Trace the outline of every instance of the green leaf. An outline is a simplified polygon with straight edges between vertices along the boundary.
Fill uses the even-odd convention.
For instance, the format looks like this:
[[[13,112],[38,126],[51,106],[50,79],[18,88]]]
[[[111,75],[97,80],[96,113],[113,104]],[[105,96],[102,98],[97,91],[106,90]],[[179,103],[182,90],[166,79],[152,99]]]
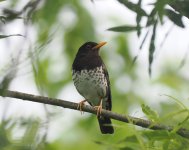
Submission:
[[[106,30],[112,31],[119,32],[124,32],[135,31],[141,29],[141,27],[139,26],[130,26],[125,25],[121,26],[113,27]]]
[[[143,132],[143,136],[147,137],[149,140],[157,141],[158,140],[163,140],[170,139],[170,135],[168,131],[164,130],[160,131],[156,130],[158,131],[147,131]]]
[[[156,111],[152,110],[149,106],[143,104],[141,105],[142,109],[142,110],[147,116],[150,120],[154,121],[154,122],[159,120],[159,116]]]
[[[182,15],[179,14],[174,11],[169,9],[165,9],[167,17],[176,25],[182,28],[184,28],[185,27],[182,21]]]
[[[138,140],[136,136],[134,135],[130,136],[129,136],[124,139],[124,142],[129,142],[138,143]]]
[[[142,133],[142,134],[145,139],[150,142],[151,147],[155,147],[154,149],[169,150],[188,150],[188,144],[189,146],[188,140],[185,139],[181,137],[175,133],[171,133],[165,130],[157,131],[159,130],[153,131],[151,131],[147,130]]]
[[[19,34],[13,34],[11,35],[0,35],[0,39],[7,38],[13,36],[22,36],[23,38],[23,35]]]
[[[143,39],[139,48],[140,49],[142,49],[145,42],[148,36],[150,30],[148,30],[145,35]]]
[[[135,12],[141,16],[147,16],[147,13],[142,9],[140,5],[136,4],[133,3],[127,0],[117,0],[124,5],[129,9]]]
[[[174,10],[178,12],[182,15],[187,17],[188,19],[189,17],[189,6],[188,8],[189,4],[189,1],[187,0],[181,0],[183,1],[179,0],[181,1],[177,0],[172,1],[174,0],[170,0],[169,3],[169,4]]]
[[[7,75],[2,81],[0,84],[0,94],[3,95],[6,93],[6,89],[7,90],[12,79],[10,79]]]
[[[141,32],[140,23],[142,18],[141,14],[138,13],[136,19],[137,27],[139,27],[137,31],[138,38],[140,36]],[[142,0],[139,0],[137,5],[140,7],[141,7],[141,4]]]
[[[149,74],[151,77],[151,68],[153,60],[153,55],[155,51],[155,40],[156,34],[157,20],[155,24],[154,23],[153,31],[150,42],[149,53]]]
[[[157,11],[156,8],[153,8],[149,16],[148,17],[147,24],[146,22],[146,27],[150,26],[151,25],[155,24],[156,20],[155,18],[156,16]]]
[[[137,15],[136,19],[137,25],[137,36],[139,37],[141,34],[140,22],[142,18],[140,15]]]
[[[164,11],[165,6],[168,2],[168,0],[158,0],[155,4],[155,10],[156,8],[161,24],[163,21],[163,17],[165,12]]]
[[[140,145],[139,142],[140,144],[139,140],[136,135],[131,135],[126,137],[120,141],[119,142],[120,145],[121,143],[125,145],[119,146],[121,147],[120,150],[136,150],[141,149]]]
[[[11,71],[6,74],[3,78],[1,82],[0,80],[0,94],[2,95],[6,94],[6,91],[8,88],[16,73],[16,69],[13,71]],[[14,64],[13,66],[15,67]]]

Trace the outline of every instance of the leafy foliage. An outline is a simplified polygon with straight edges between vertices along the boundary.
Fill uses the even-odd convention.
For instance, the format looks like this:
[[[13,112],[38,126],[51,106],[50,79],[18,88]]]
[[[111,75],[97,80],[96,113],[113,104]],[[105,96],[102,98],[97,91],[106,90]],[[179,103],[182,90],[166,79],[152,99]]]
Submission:
[[[29,150],[36,149],[36,150],[41,148],[44,147],[45,143],[44,143],[43,139],[37,139],[39,138],[40,122],[37,120],[31,118],[26,120],[22,118],[18,118],[19,122],[13,119],[3,120],[3,121],[0,126],[0,137],[1,141],[0,146],[2,150],[14,149],[17,150]],[[20,132],[23,131],[19,138],[15,139],[13,137],[14,130],[20,130]]]
[[[153,55],[155,51],[155,37],[156,31],[157,33],[156,27],[159,23],[162,24],[163,22],[163,18],[166,16],[176,25],[182,28],[184,28],[185,27],[183,23],[182,18],[184,16],[189,16],[189,14],[185,7],[189,8],[185,5],[189,3],[188,2],[187,0],[182,1],[178,0],[171,1],[169,0],[159,0],[157,1],[153,4],[154,6],[150,13],[148,15],[146,12],[142,7],[141,3],[144,1],[140,0],[136,4],[130,1],[126,0],[118,0],[119,2],[135,13],[136,13],[136,25],[138,26],[118,26],[110,28],[108,30],[116,32],[120,32],[137,31],[137,35],[140,36],[143,29],[145,29],[146,28],[141,28],[140,23],[141,25],[142,18],[147,18],[146,27],[150,29],[150,25],[151,26],[153,27],[152,31],[153,33],[150,41],[149,52],[149,75],[151,75],[151,66],[154,59],[153,60]],[[166,6],[169,5],[176,10],[167,9]],[[147,31],[146,35],[141,45],[145,42],[148,31]],[[179,4],[183,4],[181,5],[178,7]],[[177,11],[179,12],[175,12],[175,10]],[[139,47],[142,48],[142,47],[143,46]],[[183,12],[184,10],[184,14]]]

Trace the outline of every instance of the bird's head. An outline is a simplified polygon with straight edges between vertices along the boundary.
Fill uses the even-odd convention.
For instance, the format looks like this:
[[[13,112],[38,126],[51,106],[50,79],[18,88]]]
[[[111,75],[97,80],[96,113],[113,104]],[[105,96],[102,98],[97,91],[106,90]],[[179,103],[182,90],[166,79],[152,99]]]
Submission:
[[[80,55],[84,55],[93,54],[94,56],[94,54],[98,55],[100,47],[101,47],[107,43],[108,42],[102,42],[98,43],[92,42],[87,42],[85,43],[79,48],[78,53]]]

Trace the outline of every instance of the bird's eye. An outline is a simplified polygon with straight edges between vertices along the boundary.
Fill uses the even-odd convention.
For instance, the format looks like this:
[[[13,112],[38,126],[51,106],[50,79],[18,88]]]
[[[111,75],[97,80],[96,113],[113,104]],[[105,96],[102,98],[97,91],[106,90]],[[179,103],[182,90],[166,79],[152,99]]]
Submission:
[[[87,44],[89,45],[86,45],[87,50],[88,49],[91,49],[91,45]]]

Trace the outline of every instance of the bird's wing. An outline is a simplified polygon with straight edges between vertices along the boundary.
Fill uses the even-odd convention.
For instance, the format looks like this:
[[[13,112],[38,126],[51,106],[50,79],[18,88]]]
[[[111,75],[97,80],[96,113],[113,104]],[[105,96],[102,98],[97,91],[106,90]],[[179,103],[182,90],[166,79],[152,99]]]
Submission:
[[[104,62],[102,65],[106,80],[107,80],[107,87],[106,91],[107,89],[106,94],[107,99],[106,102],[106,108],[107,110],[111,110],[112,106],[112,103],[111,98],[112,100],[111,95],[111,91],[110,87],[111,89],[110,84],[109,75],[105,65]]]

